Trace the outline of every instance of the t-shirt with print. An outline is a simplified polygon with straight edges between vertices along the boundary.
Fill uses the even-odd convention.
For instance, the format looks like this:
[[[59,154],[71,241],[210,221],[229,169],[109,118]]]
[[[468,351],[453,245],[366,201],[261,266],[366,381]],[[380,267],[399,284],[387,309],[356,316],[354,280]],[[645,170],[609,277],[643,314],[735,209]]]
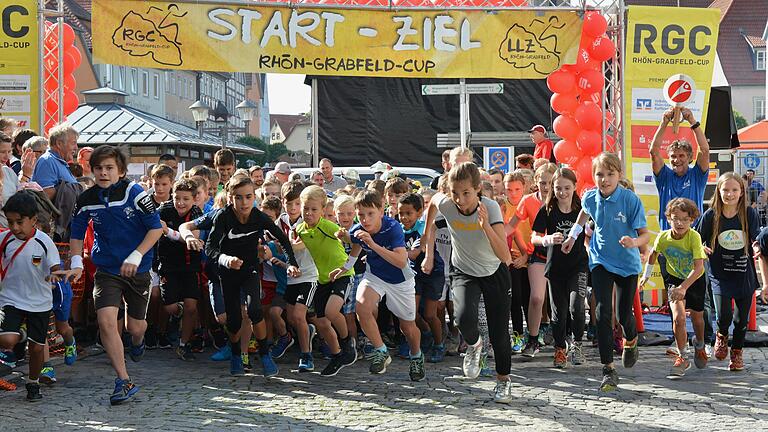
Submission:
[[[341,241],[335,235],[340,229],[338,225],[324,218],[320,218],[315,227],[309,227],[304,221],[296,227],[296,232],[300,236],[311,256],[314,262],[318,272],[318,281],[322,284],[326,284],[330,282],[329,274],[333,271],[344,266],[348,258],[348,256]],[[351,269],[339,277],[353,276],[355,270]]]
[[[756,209],[747,207],[747,234],[742,230],[738,215],[728,219],[721,215],[716,244],[709,258],[708,272],[713,293],[736,298],[742,298],[748,295],[753,295],[758,283],[754,263],[751,254],[751,243],[756,240],[759,230],[759,218]],[[705,212],[700,221],[698,231],[704,244],[712,248],[710,241],[714,228],[714,211],[710,209]]]
[[[435,219],[435,253],[440,255],[443,259],[444,275],[448,276],[450,269],[450,260],[452,255],[451,236],[447,224],[443,215],[439,213],[438,214]]]
[[[635,193],[620,186],[608,197],[603,197],[598,188],[591,189],[585,192],[582,201],[583,209],[595,222],[594,232],[590,239],[588,251],[590,271],[600,265],[610,272],[624,277],[639,274],[642,270],[639,248],[624,248],[618,241],[624,236],[636,238],[638,234],[636,230],[647,227],[645,213],[642,203]]]
[[[581,232],[569,254],[564,254],[561,249],[561,245],[555,245],[547,247],[547,262],[545,268],[545,276],[552,278],[567,278],[578,272],[586,272],[588,267],[588,259],[584,242],[584,232]],[[549,212],[542,206],[533,224],[533,231],[542,234],[553,234],[559,232],[567,239],[571,228],[575,224],[580,211],[574,210],[564,214],[556,204]]]
[[[496,273],[501,263],[492,248],[489,239],[478,221],[477,208],[468,215],[462,214],[452,199],[443,194],[438,194],[432,199],[437,201],[438,208],[447,221],[449,230],[451,234],[451,264],[455,270],[474,277],[486,277]],[[490,225],[503,224],[501,209],[496,201],[482,196],[481,201],[487,208]]]
[[[668,273],[677,278],[685,280],[694,268],[694,260],[699,259],[706,259],[701,237],[695,230],[689,229],[687,233],[680,239],[674,239],[671,230],[666,230],[660,233],[656,238],[653,246],[653,250],[664,256],[666,263],[666,269]]]
[[[418,277],[425,277],[433,275],[439,275],[442,277],[444,273],[444,262],[439,252],[436,248],[434,254],[433,268],[431,274],[429,275],[424,274],[421,268],[425,253],[421,252],[416,258],[410,261],[411,267]],[[406,245],[406,249],[409,251],[421,248],[421,239],[423,235],[425,227],[425,222],[419,219],[410,230],[403,227]]]
[[[690,199],[697,204],[700,214],[703,213],[703,199],[708,177],[708,169],[703,172],[697,163],[691,166],[683,176],[678,176],[666,163],[655,177],[656,186],[659,194],[659,223],[661,230],[666,230],[671,228],[666,218],[665,211],[667,205],[673,198],[686,198]]]
[[[301,250],[294,250],[294,255],[298,263],[301,274],[298,278],[288,277],[288,285],[291,285],[310,282],[318,282],[318,271],[313,259],[308,249],[305,248]],[[283,212],[275,222],[290,239],[295,233],[295,229],[304,221],[301,216],[291,224],[289,215]]]
[[[27,312],[46,312],[52,310],[53,296],[50,282],[45,279],[50,275],[51,268],[60,264],[60,257],[56,246],[48,235],[37,229],[33,236],[26,241],[17,239],[9,230],[0,234],[0,243],[3,247],[0,253],[2,257],[2,268],[8,271],[2,281],[2,289],[0,289],[0,307],[8,305]],[[23,244],[23,249],[19,250]]]
[[[353,244],[359,244],[366,253],[367,271],[385,282],[393,284],[398,284],[414,278],[414,274],[409,265],[407,265],[403,268],[398,268],[387,261],[375,252],[363,242],[355,237],[355,233],[364,230],[361,224],[357,223],[350,229],[350,236]],[[379,231],[371,235],[373,241],[380,246],[385,248],[391,251],[397,248],[406,248],[404,233],[399,222],[387,216],[384,216]]]
[[[532,193],[524,196],[518,204],[515,216],[522,222],[524,221],[528,223],[528,227],[531,229],[542,205],[542,201],[537,193]],[[526,243],[528,249],[527,251],[528,255],[535,254],[540,258],[544,259],[547,255],[546,251],[543,247],[535,246],[531,243],[531,231],[523,232],[523,239]]]

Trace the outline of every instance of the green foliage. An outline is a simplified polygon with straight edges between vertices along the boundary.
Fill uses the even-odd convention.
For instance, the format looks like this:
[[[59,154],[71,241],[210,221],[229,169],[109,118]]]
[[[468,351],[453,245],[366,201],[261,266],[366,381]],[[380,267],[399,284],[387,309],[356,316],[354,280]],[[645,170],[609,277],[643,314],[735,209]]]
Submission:
[[[264,154],[258,155],[238,155],[238,167],[247,167],[247,160],[252,160],[262,167],[268,163],[272,166],[277,162],[279,157],[289,153],[285,145],[283,144],[275,144],[269,145],[260,138],[252,136],[239,137],[236,143],[245,145],[264,151]]]
[[[748,126],[748,122],[742,114],[735,110],[733,110],[733,114],[735,121],[737,130],[745,127]]]

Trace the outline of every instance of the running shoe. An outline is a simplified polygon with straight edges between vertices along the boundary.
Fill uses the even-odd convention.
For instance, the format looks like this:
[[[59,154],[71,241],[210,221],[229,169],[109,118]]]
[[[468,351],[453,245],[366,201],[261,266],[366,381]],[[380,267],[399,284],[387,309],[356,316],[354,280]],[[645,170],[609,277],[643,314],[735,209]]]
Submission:
[[[616,390],[618,386],[619,377],[615,369],[604,365],[602,370],[603,376],[600,387],[600,391],[606,392],[610,392]]]
[[[386,372],[386,368],[391,362],[391,357],[387,351],[374,350],[371,358],[371,362],[369,370],[371,374],[382,374]]]
[[[258,352],[258,344],[255,338],[255,337],[252,336],[249,341],[248,346],[248,353],[253,354]]]
[[[341,346],[341,361],[344,366],[348,366],[352,365],[357,361],[357,355],[356,340],[350,336],[347,343]]]
[[[513,355],[522,353],[523,349],[525,345],[525,341],[522,336],[518,332],[513,332],[511,339],[511,351]]]
[[[728,357],[728,335],[722,335],[717,331],[715,344],[714,349],[714,355],[717,360],[721,361]]]
[[[698,369],[702,369],[706,367],[708,362],[709,357],[707,353],[706,346],[704,345],[698,346],[698,342],[694,339],[694,363]]]
[[[172,347],[172,346],[166,333],[160,333],[162,334],[158,334],[158,336],[157,347],[161,349],[168,349]]]
[[[535,357],[535,355],[539,353],[540,349],[540,345],[537,337],[533,337],[529,336],[528,341],[525,347],[522,352],[523,357],[531,358]]]
[[[135,362],[139,362],[142,358],[145,352],[145,343],[143,339],[139,345],[135,345],[131,344],[129,353],[131,360]]]
[[[230,359],[230,374],[233,376],[243,376],[245,373],[242,357],[237,355],[232,355]]]
[[[743,349],[731,348],[730,353],[729,371],[741,371],[744,369],[743,354]]]
[[[491,377],[495,375],[494,370],[490,366],[489,361],[489,356],[482,353],[480,363],[480,376],[485,377]]]
[[[563,348],[557,347],[556,346],[554,355],[553,366],[556,368],[566,368],[568,365],[568,361],[566,351],[567,350]]]
[[[216,352],[209,357],[213,361],[226,361],[230,360],[232,356],[232,352],[230,344],[226,344]]]
[[[64,355],[65,364],[69,366],[73,365],[77,359],[77,348],[75,338],[74,340],[74,336],[71,344],[65,344],[65,357]]]
[[[571,347],[570,353],[571,357],[571,363],[574,365],[581,365],[586,363],[586,358],[583,349],[582,342],[576,340]]]
[[[280,358],[286,353],[287,349],[294,345],[294,340],[290,333],[286,333],[285,335],[279,337],[276,343],[272,346],[271,353],[272,357],[276,359]]]
[[[397,356],[401,358],[406,359],[410,358],[410,348],[407,342],[407,341],[404,340],[399,344],[398,349]]]
[[[596,336],[596,326],[591,324],[590,323],[587,327],[587,339],[591,341],[597,339]]]
[[[145,336],[145,344],[147,350],[152,350],[158,348],[158,337],[157,333],[153,327],[146,329]]]
[[[446,355],[450,356],[454,356],[458,355],[458,342],[454,336],[449,334],[445,341],[445,349]]]
[[[250,354],[248,353],[241,353],[241,357],[243,365],[243,369],[245,373],[250,373],[254,370],[253,369],[250,359]]]
[[[32,402],[36,402],[42,400],[42,397],[39,383],[33,382],[28,382],[26,386],[27,393],[26,400]]]
[[[4,364],[10,368],[15,368],[17,364],[17,358],[13,352],[14,351],[0,351],[0,363]]]
[[[321,342],[319,348],[320,353],[322,358],[326,360],[330,360],[332,358],[332,354],[330,348],[324,340],[321,340]]]
[[[54,369],[52,366],[44,366],[41,370],[39,378],[39,381],[44,384],[51,385],[57,382]]]
[[[465,377],[475,379],[480,375],[481,369],[481,365],[480,365],[482,354],[482,338],[480,335],[477,342],[473,345],[468,345],[467,348],[462,367]]]
[[[366,338],[366,339],[362,347],[363,358],[366,360],[371,360],[373,356],[373,355],[376,350],[372,343]]]
[[[509,404],[513,402],[512,393],[512,385],[510,380],[497,380],[497,382],[494,391],[494,402],[499,403]]]
[[[438,363],[443,362],[446,354],[446,350],[445,345],[441,344],[440,345],[434,344],[432,348],[429,360],[430,363]]]
[[[420,347],[422,352],[430,352],[431,348],[434,343],[434,337],[431,331],[421,333],[420,343]]]
[[[263,355],[261,355],[260,358],[262,364],[263,372],[265,377],[269,377],[276,376],[279,372],[278,366],[276,364],[269,353]]]
[[[301,353],[299,359],[298,370],[301,374],[301,372],[309,372],[314,371],[314,367],[313,358],[311,353]]]
[[[539,333],[540,337],[540,342],[542,346],[549,345],[553,345],[554,343],[553,330],[553,326],[549,323],[548,323],[541,326],[541,329]]]
[[[336,355],[334,355],[326,367],[322,370],[321,375],[329,377],[334,376],[345,366],[342,360],[343,352],[341,352]]]
[[[670,379],[678,379],[684,376],[686,371],[690,369],[691,365],[690,361],[681,356],[677,356],[671,369],[667,377]]]
[[[639,349],[638,344],[636,339],[633,346],[627,346],[625,341],[624,344],[624,348],[622,354],[622,365],[626,368],[632,368],[636,363],[639,356]]]
[[[409,365],[409,376],[412,381],[417,382],[422,380],[425,378],[424,355],[422,351],[417,358],[411,358]]]
[[[675,358],[680,357],[681,355],[679,348],[678,348],[676,340],[673,339],[673,340],[670,346],[666,349],[665,354],[670,357]]]
[[[132,397],[139,391],[139,387],[134,384],[129,380],[123,380],[119,378],[115,378],[115,387],[113,392],[110,397],[110,405],[117,405],[122,403],[128,400]]]
[[[191,344],[189,342],[184,345],[181,345],[176,348],[176,353],[178,357],[182,360],[186,361],[190,361],[195,360],[195,356],[192,350]]]

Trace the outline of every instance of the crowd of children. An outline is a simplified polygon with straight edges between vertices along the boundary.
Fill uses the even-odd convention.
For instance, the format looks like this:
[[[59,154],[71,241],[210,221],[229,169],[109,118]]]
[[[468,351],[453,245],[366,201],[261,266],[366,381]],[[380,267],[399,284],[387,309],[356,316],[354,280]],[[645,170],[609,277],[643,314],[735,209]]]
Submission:
[[[117,375],[110,402],[116,405],[132,398],[139,390],[125,367],[125,348],[133,362],[139,362],[147,349],[175,347],[179,360],[193,361],[207,339],[217,350],[210,359],[229,362],[229,372],[236,376],[252,371],[251,354],[257,354],[264,377],[278,375],[278,360],[295,344],[298,349],[298,373],[313,372],[317,353],[326,361],[320,375],[332,377],[361,358],[369,360],[369,372],[382,375],[392,361],[391,348],[409,361],[409,379],[424,380],[429,362],[438,363],[461,350],[464,354],[462,369],[467,378],[478,378],[493,358],[496,375],[495,402],[512,403],[512,356],[534,357],[549,336],[554,347],[554,367],[584,364],[585,310],[590,286],[602,372],[601,391],[616,389],[619,379],[614,362],[614,316],[623,331],[622,365],[630,369],[639,357],[633,306],[636,290],[650,279],[653,266],[662,255],[678,351],[669,376],[679,379],[691,365],[687,355],[686,310],[690,311],[694,327],[694,363],[699,369],[707,366],[702,309],[708,280],[713,289],[718,319],[714,356],[721,361],[729,355],[729,327],[734,324],[729,368],[743,370],[743,347],[751,300],[758,285],[752,253],[762,254],[761,265],[768,263],[768,234],[760,235],[756,215],[745,203],[745,184],[733,172],[720,176],[711,208],[700,217],[697,205],[688,199],[672,199],[664,209],[671,228],[657,235],[644,270],[641,255],[651,239],[642,202],[625,184],[621,161],[611,152],[598,155],[591,166],[596,187],[578,195],[576,173],[542,159],[534,171],[484,172],[473,163],[471,150],[458,148],[447,153],[446,172],[436,183],[437,189],[415,189],[402,177],[374,181],[360,189],[353,185],[331,193],[308,181],[267,178],[237,169],[233,153],[221,149],[214,158],[215,170],[199,165],[179,174],[165,163],[153,167],[146,186],[126,179],[127,159],[119,149],[105,145],[94,149],[90,161],[96,184],[79,195],[72,220],[69,263],[62,266],[54,243],[37,225],[35,198],[22,191],[9,198],[2,207],[10,230],[0,234],[0,308],[0,346],[8,348],[19,342],[24,321],[30,356],[27,399],[40,400],[42,376],[47,326],[55,301],[51,283],[76,280],[89,273],[101,342]],[[75,341],[65,313],[56,314],[57,329],[65,339],[67,365],[76,361]],[[450,343],[459,333],[463,347]]]

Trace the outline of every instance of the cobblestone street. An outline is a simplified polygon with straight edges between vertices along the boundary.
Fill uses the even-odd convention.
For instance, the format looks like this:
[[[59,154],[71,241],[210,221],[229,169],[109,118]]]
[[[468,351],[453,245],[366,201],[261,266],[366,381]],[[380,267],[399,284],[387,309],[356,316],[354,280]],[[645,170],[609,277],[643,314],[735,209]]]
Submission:
[[[598,392],[600,370],[596,347],[587,349],[589,364],[564,370],[551,369],[552,349],[545,349],[534,361],[513,358],[513,376],[517,400],[509,406],[496,404],[490,400],[494,382],[491,378],[468,380],[461,376],[460,357],[449,357],[439,366],[429,364],[427,379],[415,384],[408,380],[406,361],[395,359],[385,375],[373,376],[367,372],[367,362],[360,361],[332,378],[323,378],[318,373],[302,374],[289,370],[295,366],[295,354],[280,360],[281,375],[268,381],[258,374],[233,379],[228,373],[228,363],[213,363],[201,354],[195,362],[183,363],[169,350],[149,351],[140,363],[128,363],[129,371],[141,390],[134,402],[111,408],[107,399],[114,377],[104,354],[87,356],[71,367],[57,365],[58,383],[43,389],[44,401],[36,405],[25,401],[23,383],[17,391],[0,393],[4,421],[13,431],[72,430],[130,431],[135,430],[250,430],[258,428],[277,430],[532,430],[543,431],[580,430],[620,431],[685,430],[713,431],[768,430],[768,348],[745,348],[745,372],[729,373],[726,362],[711,361],[707,370],[691,369],[683,380],[671,381],[665,377],[672,362],[664,356],[664,347],[642,348],[640,360],[633,370],[620,369],[620,390],[608,395]],[[318,360],[318,370],[326,361]]]

